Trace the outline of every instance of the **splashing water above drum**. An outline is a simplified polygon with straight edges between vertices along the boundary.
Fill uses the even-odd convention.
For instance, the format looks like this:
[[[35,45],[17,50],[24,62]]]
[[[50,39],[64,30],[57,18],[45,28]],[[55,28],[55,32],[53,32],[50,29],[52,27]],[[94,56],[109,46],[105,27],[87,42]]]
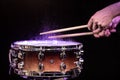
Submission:
[[[67,46],[81,44],[78,42],[67,41],[53,40],[26,40],[22,41],[17,41],[13,43],[15,44],[22,45],[26,45],[39,46]]]

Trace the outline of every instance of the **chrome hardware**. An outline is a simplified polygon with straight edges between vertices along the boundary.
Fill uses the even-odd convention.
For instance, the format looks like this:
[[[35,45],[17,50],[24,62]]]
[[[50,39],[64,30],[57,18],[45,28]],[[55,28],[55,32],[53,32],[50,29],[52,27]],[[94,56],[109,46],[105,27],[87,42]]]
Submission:
[[[13,57],[17,57],[17,55],[15,51],[15,50],[10,49],[9,51],[9,55],[10,53]]]
[[[85,59],[81,58],[80,57],[79,62],[83,63],[85,61],[83,60]]]
[[[44,65],[41,63],[39,63],[39,70],[42,71],[44,70]]]
[[[82,68],[82,65],[84,61],[81,57],[79,60],[80,61],[73,62],[75,63],[77,68]]]
[[[65,71],[66,67],[66,65],[63,61],[60,65],[60,69],[62,72]]]
[[[78,51],[80,52],[75,52],[76,56],[76,58],[80,58],[81,56],[82,54],[83,56],[84,51],[82,50]]]
[[[11,65],[11,67],[15,68],[17,65],[18,60],[19,59],[16,58],[12,59],[12,61],[10,65]]]
[[[81,49],[80,52],[82,56],[84,52],[85,51]]]
[[[24,62],[22,61],[18,63],[18,68],[21,69],[23,68],[24,64]]]
[[[77,68],[81,66],[80,65],[79,61],[76,61],[74,62]]]
[[[64,50],[61,54],[60,52],[60,59],[65,59],[66,58],[66,54]]]
[[[28,76],[29,75],[29,71],[25,70],[23,70],[23,74]]]
[[[23,59],[24,57],[24,52],[20,51],[18,53],[18,58]]]
[[[39,49],[41,52],[43,50],[41,46]]]
[[[38,55],[38,58],[41,62],[44,58],[44,53],[43,53],[40,51]]]
[[[21,75],[25,75],[24,74],[22,70],[18,70],[17,74]]]
[[[79,46],[78,47],[79,50],[82,49],[83,45],[82,44]]]
[[[63,51],[67,50],[66,49],[64,46],[60,49]]]

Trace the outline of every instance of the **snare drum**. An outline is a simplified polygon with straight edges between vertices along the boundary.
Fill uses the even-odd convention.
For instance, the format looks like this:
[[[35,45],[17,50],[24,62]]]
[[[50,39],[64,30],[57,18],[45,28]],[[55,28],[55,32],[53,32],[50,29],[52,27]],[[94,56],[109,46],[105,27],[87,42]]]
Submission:
[[[14,71],[14,73],[23,77],[27,76],[25,77],[29,78],[28,77],[40,78],[38,77],[42,78],[53,77],[67,77],[72,78],[70,77],[75,77],[79,76],[80,73],[82,68],[83,61],[84,61],[82,57],[83,53],[82,47],[83,49],[83,44],[81,43],[68,41],[64,41],[48,40],[27,40],[25,41],[17,41],[11,44],[11,48],[9,52],[9,58],[10,66]]]

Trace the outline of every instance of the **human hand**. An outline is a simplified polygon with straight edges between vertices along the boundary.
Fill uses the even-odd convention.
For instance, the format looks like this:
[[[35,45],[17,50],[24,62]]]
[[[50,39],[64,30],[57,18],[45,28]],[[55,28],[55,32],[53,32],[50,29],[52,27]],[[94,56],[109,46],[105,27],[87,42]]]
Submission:
[[[108,37],[109,36],[111,35],[111,32],[116,32],[116,29],[115,29],[118,24],[120,21],[120,16],[118,16],[112,19],[112,15],[106,11],[105,10],[101,10],[97,12],[90,18],[90,20],[88,22],[88,29],[93,31],[94,32],[94,36],[98,38],[104,36]]]

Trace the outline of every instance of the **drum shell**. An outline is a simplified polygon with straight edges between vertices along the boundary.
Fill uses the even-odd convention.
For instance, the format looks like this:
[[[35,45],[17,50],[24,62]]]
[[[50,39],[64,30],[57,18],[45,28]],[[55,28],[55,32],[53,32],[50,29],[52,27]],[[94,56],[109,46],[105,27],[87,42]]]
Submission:
[[[39,68],[39,63],[42,63],[44,66],[44,68],[43,72],[62,72],[60,70],[60,66],[61,62],[64,62],[66,64],[66,68],[65,71],[68,71],[76,67],[77,66],[73,63],[78,60],[76,58],[76,57],[74,53],[74,51],[69,51],[65,52],[66,54],[66,58],[62,59],[60,57],[60,53],[58,52],[43,52],[44,54],[44,58],[41,62],[38,58],[38,56],[39,52],[33,51],[34,52],[29,51],[31,52],[27,52],[26,51],[24,60],[25,64],[23,69],[25,70],[32,71],[40,72],[38,71],[40,71]]]

